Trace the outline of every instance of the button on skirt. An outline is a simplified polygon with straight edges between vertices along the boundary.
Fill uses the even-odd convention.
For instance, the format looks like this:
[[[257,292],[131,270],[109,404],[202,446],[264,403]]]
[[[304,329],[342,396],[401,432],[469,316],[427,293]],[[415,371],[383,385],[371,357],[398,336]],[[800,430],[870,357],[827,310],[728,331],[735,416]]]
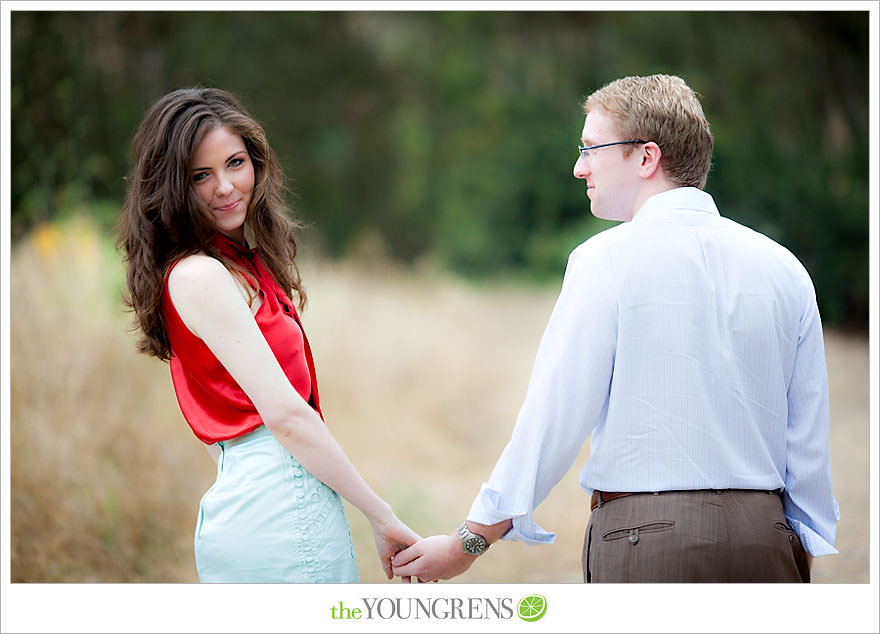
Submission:
[[[246,436],[220,443],[221,454],[218,460],[216,481],[202,497],[195,534],[195,557],[200,582],[256,583],[356,583],[359,578],[348,522],[339,495],[308,472],[280,445],[265,427],[260,427]]]

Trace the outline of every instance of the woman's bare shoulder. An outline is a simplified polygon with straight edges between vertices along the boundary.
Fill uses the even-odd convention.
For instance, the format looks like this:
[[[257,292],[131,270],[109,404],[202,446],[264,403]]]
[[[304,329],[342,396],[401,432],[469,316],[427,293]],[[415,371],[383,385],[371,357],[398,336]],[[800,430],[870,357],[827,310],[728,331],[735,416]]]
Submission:
[[[232,276],[223,264],[217,259],[201,253],[196,253],[182,257],[174,266],[169,274],[168,280],[170,292],[187,285],[208,286],[214,286],[218,284],[226,285]]]
[[[213,312],[216,307],[231,302],[245,301],[254,313],[259,305],[244,286],[241,280],[237,279],[219,260],[201,253],[197,253],[184,257],[175,264],[168,277],[168,290],[172,301],[179,311],[189,312],[193,310]]]

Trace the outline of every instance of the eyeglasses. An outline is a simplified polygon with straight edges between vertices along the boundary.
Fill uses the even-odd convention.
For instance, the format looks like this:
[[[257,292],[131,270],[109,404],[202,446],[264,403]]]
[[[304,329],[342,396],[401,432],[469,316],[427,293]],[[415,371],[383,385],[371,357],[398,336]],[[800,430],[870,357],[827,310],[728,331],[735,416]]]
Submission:
[[[586,159],[590,156],[590,152],[597,149],[610,146],[625,144],[638,144],[647,143],[647,141],[635,139],[634,140],[620,141],[601,144],[588,146],[577,146],[581,157]]]

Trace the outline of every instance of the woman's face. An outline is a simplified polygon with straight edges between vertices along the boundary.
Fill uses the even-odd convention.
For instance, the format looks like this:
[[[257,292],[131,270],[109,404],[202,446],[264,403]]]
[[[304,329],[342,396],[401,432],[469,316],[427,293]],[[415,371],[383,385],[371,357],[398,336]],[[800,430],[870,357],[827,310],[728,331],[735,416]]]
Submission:
[[[212,212],[218,230],[244,246],[244,224],[254,188],[255,176],[253,164],[241,136],[226,126],[214,128],[207,132],[197,147],[193,156],[191,172],[193,187],[199,197]]]

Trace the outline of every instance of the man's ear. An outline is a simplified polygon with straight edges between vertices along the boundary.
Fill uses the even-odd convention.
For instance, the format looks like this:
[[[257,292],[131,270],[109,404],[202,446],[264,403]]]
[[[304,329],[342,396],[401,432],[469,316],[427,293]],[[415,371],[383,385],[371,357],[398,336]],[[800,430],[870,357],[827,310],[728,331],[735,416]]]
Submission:
[[[662,156],[662,151],[655,142],[651,141],[642,145],[640,157],[641,161],[640,166],[640,175],[644,178],[651,178],[657,171],[660,167]]]

